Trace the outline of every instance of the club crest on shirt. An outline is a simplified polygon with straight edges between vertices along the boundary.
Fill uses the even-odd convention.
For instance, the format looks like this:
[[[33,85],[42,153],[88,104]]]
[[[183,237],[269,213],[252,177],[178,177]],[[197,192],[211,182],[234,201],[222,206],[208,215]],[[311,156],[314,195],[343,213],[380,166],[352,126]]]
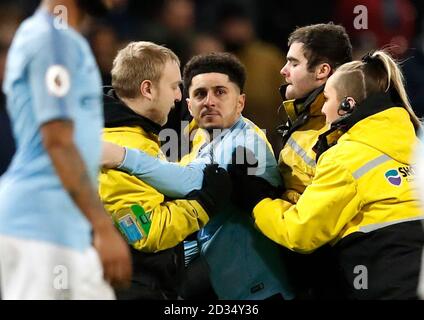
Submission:
[[[61,98],[65,96],[69,92],[71,84],[70,81],[70,76],[68,70],[64,66],[60,65],[52,65],[47,69],[45,80],[47,89],[49,94],[53,96]]]

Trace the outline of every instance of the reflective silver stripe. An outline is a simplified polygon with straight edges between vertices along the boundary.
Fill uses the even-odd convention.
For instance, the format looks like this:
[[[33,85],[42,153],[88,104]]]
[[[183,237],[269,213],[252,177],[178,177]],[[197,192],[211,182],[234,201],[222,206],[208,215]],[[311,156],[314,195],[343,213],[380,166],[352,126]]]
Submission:
[[[421,220],[424,220],[424,216],[418,216],[420,217],[416,217],[399,220],[388,222],[372,224],[360,227],[359,230],[361,232],[367,233],[392,225],[405,222]]]
[[[376,167],[377,166],[387,161],[392,160],[390,157],[384,154],[384,155],[378,157],[370,161],[358,169],[353,173],[353,177],[356,179],[358,179],[369,171]]]
[[[290,137],[287,143],[295,152],[297,154],[303,159],[305,163],[312,167],[315,167],[316,165],[316,164],[315,160],[310,158],[306,153],[306,152],[302,147],[298,145],[296,141]]]

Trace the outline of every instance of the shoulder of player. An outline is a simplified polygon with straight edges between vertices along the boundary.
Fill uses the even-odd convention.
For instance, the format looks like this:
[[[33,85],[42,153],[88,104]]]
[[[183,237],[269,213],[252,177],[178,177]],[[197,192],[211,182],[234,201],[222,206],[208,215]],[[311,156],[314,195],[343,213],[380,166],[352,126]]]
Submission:
[[[85,44],[84,42],[84,38],[75,31],[68,29],[61,29],[56,27],[47,21],[35,22],[27,20],[22,25],[18,31],[15,40],[18,51],[21,47],[30,56],[39,53],[45,54],[47,50],[56,51],[59,53],[65,54],[68,56],[74,54],[79,54]]]

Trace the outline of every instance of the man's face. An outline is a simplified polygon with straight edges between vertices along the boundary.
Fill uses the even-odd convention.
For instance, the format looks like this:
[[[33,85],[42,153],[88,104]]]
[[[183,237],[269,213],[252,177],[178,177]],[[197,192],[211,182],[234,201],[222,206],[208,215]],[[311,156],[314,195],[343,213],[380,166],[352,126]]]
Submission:
[[[240,90],[236,84],[230,81],[228,75],[220,73],[211,73],[199,74],[193,77],[189,89],[189,97],[187,100],[188,107],[191,114],[201,128],[208,129],[223,129],[232,127],[241,115],[245,101],[245,95],[240,93]]]
[[[164,125],[167,121],[169,113],[175,105],[175,101],[180,101],[182,97],[181,91],[179,86],[181,82],[181,76],[180,69],[177,63],[172,60],[168,60],[163,69],[161,78],[157,84],[153,86],[154,92],[153,105],[155,114],[153,116],[152,120],[161,125]]]
[[[295,42],[291,44],[291,45],[287,54],[287,62],[280,71],[280,73],[285,79],[288,84],[286,91],[286,99],[297,99],[306,97],[309,93],[321,85],[316,78],[315,72],[308,71],[307,66],[308,61],[304,55],[303,47],[303,43]]]

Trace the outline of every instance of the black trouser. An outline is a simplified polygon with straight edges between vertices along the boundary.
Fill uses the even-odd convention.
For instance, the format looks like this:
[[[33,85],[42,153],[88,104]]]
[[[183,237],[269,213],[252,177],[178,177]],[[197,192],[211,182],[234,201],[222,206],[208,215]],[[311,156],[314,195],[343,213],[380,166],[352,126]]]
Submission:
[[[130,288],[126,289],[119,289],[115,291],[118,300],[160,300],[179,299],[178,291],[184,266],[183,253],[183,245],[179,243],[176,247],[155,253],[144,253],[131,248],[133,271],[133,275]]]
[[[421,220],[396,224],[367,233],[355,233],[341,240],[334,248],[338,250],[339,262],[343,269],[345,278],[344,283],[349,299],[398,299],[402,300],[411,299],[417,299],[417,290],[421,265],[421,259],[424,242],[424,232]]]
[[[341,271],[338,265],[333,248],[328,245],[326,245],[309,254],[302,254],[286,250],[282,253],[288,267],[288,273],[292,282],[296,295],[295,299],[300,300],[339,300],[344,298],[343,293],[343,288],[341,285]]]
[[[180,294],[183,299],[192,300],[217,300],[217,297],[212,287],[209,275],[209,268],[207,263],[202,256],[198,256],[191,261],[185,269],[183,275],[180,288]]]

